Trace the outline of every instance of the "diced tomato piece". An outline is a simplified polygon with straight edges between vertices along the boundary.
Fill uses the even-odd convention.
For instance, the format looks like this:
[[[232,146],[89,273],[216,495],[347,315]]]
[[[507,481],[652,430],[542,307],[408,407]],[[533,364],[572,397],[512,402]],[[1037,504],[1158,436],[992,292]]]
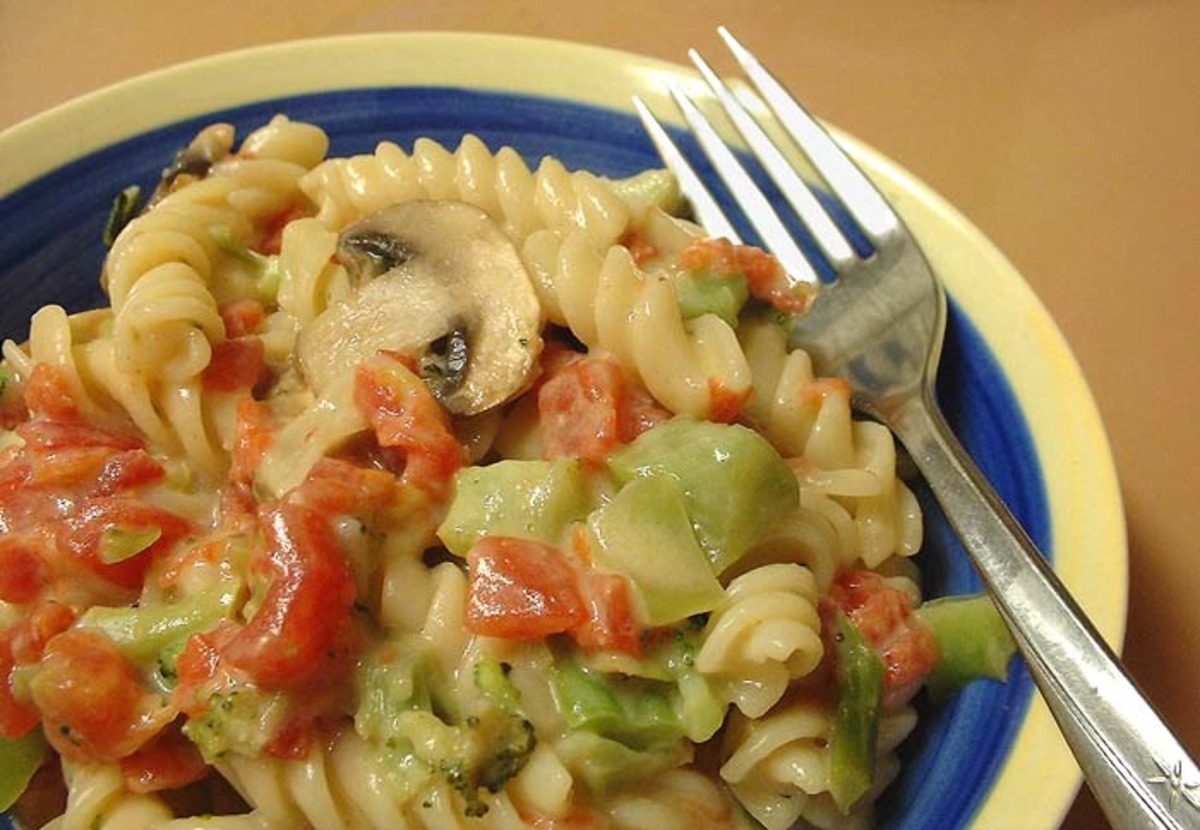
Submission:
[[[34,601],[39,595],[47,580],[46,566],[32,544],[33,540],[21,534],[10,532],[0,537],[0,600],[23,605]]]
[[[424,490],[436,498],[448,496],[451,477],[467,460],[466,452],[451,430],[448,416],[424,383],[402,360],[391,354],[381,353],[358,369],[355,380],[354,402],[371,425],[380,447],[397,449],[404,454],[404,468],[400,478],[404,483]]]
[[[584,585],[589,617],[585,622],[571,631],[572,636],[584,651],[614,651],[638,656],[641,652],[640,632],[634,616],[632,591],[629,580],[624,575],[588,570],[584,578]]]
[[[227,339],[214,345],[210,361],[201,374],[204,389],[215,392],[232,392],[252,389],[266,377],[265,346],[260,338],[252,336]]]
[[[355,579],[339,549],[329,520],[309,507],[284,501],[265,510],[261,525],[267,544],[254,554],[250,568],[269,579],[263,602],[246,626],[238,632],[221,652],[232,664],[251,675],[264,686],[276,688],[300,685],[326,665],[324,659],[342,634],[356,595]]]
[[[230,475],[230,479],[236,482],[251,482],[255,471],[273,442],[274,436],[272,429],[271,412],[267,405],[248,397],[239,401],[235,411],[235,426]]]
[[[110,457],[99,474],[94,491],[96,495],[112,495],[144,485],[161,481],[165,474],[164,468],[143,449],[121,451]]]
[[[505,537],[483,537],[467,554],[469,580],[465,626],[474,633],[511,639],[532,640],[567,631],[588,622],[589,611],[581,590],[577,570],[564,553],[552,546],[537,541]]]
[[[262,303],[252,299],[244,298],[225,303],[218,308],[218,312],[224,324],[226,337],[232,339],[254,334],[259,329],[266,319],[266,312]]]
[[[538,388],[537,399],[544,455],[548,458],[567,456],[599,462],[620,446],[671,415],[643,390],[628,379],[619,365],[612,360],[595,357],[584,357],[560,363]]]
[[[137,669],[110,640],[95,632],[74,628],[61,633],[50,640],[39,669],[29,685],[32,697],[42,716],[48,741],[64,756],[76,760],[105,762],[117,760],[137,750],[174,717],[174,713],[159,702],[157,697],[142,685]]]
[[[273,217],[268,221],[257,244],[251,247],[257,252],[269,255],[278,254],[281,249],[282,234],[285,228],[290,222],[310,214],[304,204],[298,203],[290,206]]]
[[[710,419],[717,422],[726,423],[731,423],[736,420],[742,406],[750,396],[752,390],[748,389],[743,393],[735,393],[717,379],[710,378],[708,383],[711,407]]]
[[[263,753],[271,757],[285,759],[297,759],[305,757],[312,745],[314,737],[314,722],[307,720],[293,719],[284,723],[281,727],[263,747]]]
[[[61,448],[106,447],[118,450],[130,450],[143,448],[142,442],[133,437],[86,425],[53,420],[37,419],[18,425],[14,430],[25,442],[29,450],[35,452],[44,452]]]
[[[167,551],[179,540],[194,530],[192,523],[166,510],[125,497],[99,497],[88,500],[60,526],[57,536],[58,546],[77,557],[81,564],[114,585],[129,589],[140,588],[147,568],[154,559]],[[157,540],[138,553],[122,561],[107,563],[101,559],[102,545],[105,533],[111,530],[137,533],[154,530],[160,532]]]
[[[654,260],[660,253],[659,249],[647,238],[634,231],[629,231],[620,238],[619,243],[629,250],[635,264],[639,267],[643,267],[648,263]]]
[[[120,760],[120,768],[129,791],[140,793],[177,789],[202,780],[210,771],[197,746],[183,734],[177,721],[165,728],[144,745]]]
[[[881,575],[868,570],[850,570],[839,573],[830,591],[829,602],[846,613],[870,645],[875,649],[884,665],[884,705],[888,710],[906,701],[915,693],[938,660],[938,649],[931,630],[913,614],[913,602],[909,595],[900,589],[889,586]]]
[[[218,677],[219,670],[225,668],[221,660],[221,649],[237,636],[238,627],[231,622],[223,622],[211,631],[194,634],[189,637],[176,662],[177,684],[172,694],[172,701],[181,713],[192,716],[203,712],[208,703],[209,695],[202,692],[202,687]]]
[[[25,404],[32,416],[67,423],[79,422],[81,416],[76,402],[73,397],[69,381],[61,369],[51,364],[39,363],[34,366],[24,392]]]
[[[316,463],[305,481],[289,495],[287,499],[298,501],[327,516],[372,514],[387,507],[397,496],[397,482],[392,474],[384,470],[362,467],[345,460],[325,458]]]
[[[18,663],[29,665],[40,661],[47,645],[53,637],[71,627],[76,619],[76,612],[70,607],[57,601],[44,601],[36,604],[21,621],[17,626],[13,643],[13,654]]]

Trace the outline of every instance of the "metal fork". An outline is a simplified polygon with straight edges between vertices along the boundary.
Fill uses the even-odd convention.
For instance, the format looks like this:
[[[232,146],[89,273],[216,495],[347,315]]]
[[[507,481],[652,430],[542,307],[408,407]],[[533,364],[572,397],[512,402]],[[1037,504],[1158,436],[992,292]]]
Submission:
[[[945,292],[900,217],[835,140],[723,26],[718,32],[774,116],[874,249],[861,255],[765,131],[695,49],[688,53],[722,108],[796,212],[837,278],[819,291],[813,309],[795,325],[793,343],[809,351],[818,371],[848,380],[857,410],[886,424],[907,449],[972,558],[1105,814],[1115,827],[1200,828],[1200,770],[1139,690],[947,426],[935,400],[934,385],[946,321]],[[817,271],[763,194],[699,108],[676,82],[670,91],[702,149],[765,244],[794,278],[816,284]],[[704,183],[642,100],[633,101],[665,164],[674,172],[706,232],[740,242],[738,234]]]

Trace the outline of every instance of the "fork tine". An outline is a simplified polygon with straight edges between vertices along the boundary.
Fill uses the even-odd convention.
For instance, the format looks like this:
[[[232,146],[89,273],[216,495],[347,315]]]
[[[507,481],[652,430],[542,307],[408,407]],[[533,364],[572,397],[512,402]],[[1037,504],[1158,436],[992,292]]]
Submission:
[[[786,130],[863,230],[872,238],[878,239],[898,229],[900,220],[875,187],[829,134],[795,99],[758,60],[755,56],[734,37],[725,26],[720,26],[718,32],[746,74],[752,81]]]
[[[768,249],[777,259],[793,280],[815,285],[819,282],[819,277],[811,264],[758,186],[704,115],[676,82],[670,82],[670,90],[672,95],[708,158],[736,198],[740,206]]]
[[[855,253],[841,231],[790,162],[784,156],[769,136],[697,50],[692,49],[687,53],[720,102],[730,120],[761,162],[835,269],[840,269],[855,258]]]
[[[675,176],[683,193],[689,200],[697,220],[713,237],[724,237],[734,244],[741,244],[741,237],[682,153],[640,97],[635,95],[633,103],[660,157]]]

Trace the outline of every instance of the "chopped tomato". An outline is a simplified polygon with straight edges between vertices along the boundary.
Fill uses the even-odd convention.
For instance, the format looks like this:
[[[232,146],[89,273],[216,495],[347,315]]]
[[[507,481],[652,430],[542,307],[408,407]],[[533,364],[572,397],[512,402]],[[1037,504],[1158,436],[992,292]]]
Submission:
[[[544,453],[547,458],[570,456],[592,461],[602,461],[615,449],[669,416],[645,391],[628,379],[619,365],[610,359],[589,356],[561,362],[543,382],[536,393]]]
[[[310,508],[285,501],[265,510],[261,524],[267,543],[251,557],[251,570],[268,578],[266,594],[256,613],[221,652],[229,661],[268,688],[292,687],[303,683],[326,665],[324,659],[336,644],[349,617],[356,593],[354,577],[340,550],[328,519]]]
[[[31,415],[65,423],[73,423],[80,421],[80,413],[68,380],[63,371],[56,366],[44,363],[36,363],[24,391],[25,404]]]
[[[214,345],[210,361],[202,373],[202,383],[206,390],[217,392],[232,392],[251,389],[266,377],[265,348],[262,340],[253,335],[228,339]]]
[[[231,464],[230,479],[236,482],[248,483],[253,479],[254,473],[275,438],[271,428],[271,412],[267,405],[248,397],[239,401],[235,411],[235,425]]]
[[[721,276],[743,275],[751,296],[769,303],[782,312],[792,314],[806,312],[810,306],[814,295],[808,284],[793,282],[777,259],[761,249],[752,246],[736,245],[724,238],[712,239],[696,239],[689,243],[680,254],[678,259],[680,267],[692,271],[704,271]]]
[[[875,649],[884,665],[884,709],[891,709],[911,698],[938,660],[937,644],[930,629],[913,614],[913,603],[909,595],[900,589],[889,586],[880,574],[865,570],[852,570],[839,573],[830,591],[829,601],[846,613],[870,645]]]
[[[120,768],[129,791],[139,793],[146,793],[180,788],[203,779],[210,770],[196,745],[182,733],[177,721],[164,729],[147,743],[129,755],[120,759]]]
[[[325,458],[316,463],[304,482],[288,495],[288,499],[297,501],[327,516],[344,514],[359,515],[374,513],[387,507],[396,497],[397,484],[394,475],[384,470],[362,467],[345,460]]]
[[[99,497],[86,500],[75,514],[66,519],[58,529],[57,542],[60,548],[75,556],[81,564],[114,585],[130,589],[140,588],[147,568],[154,559],[167,551],[179,540],[194,530],[191,522],[165,510],[130,498],[120,497]],[[104,536],[111,531],[140,533],[157,531],[158,537],[142,550],[120,561],[104,562]]]
[[[110,640],[97,633],[79,629],[70,629],[50,639],[39,668],[30,684],[31,695],[42,716],[48,741],[65,757],[82,761],[114,762],[136,751],[174,717],[174,713],[141,683],[137,669]]]
[[[0,600],[23,605],[34,601],[39,595],[48,578],[45,565],[35,548],[35,541],[32,537],[10,532],[0,537]]]
[[[224,325],[226,337],[233,339],[246,336],[255,333],[266,319],[266,312],[262,303],[252,299],[238,299],[221,305],[218,310]]]
[[[16,626],[12,643],[12,652],[15,659],[19,664],[30,665],[41,660],[47,645],[54,636],[70,628],[76,618],[75,610],[64,604],[52,601],[46,601],[37,603]]]
[[[626,232],[620,239],[618,243],[629,250],[635,264],[639,267],[643,267],[658,257],[660,251],[650,240],[634,231]]]
[[[203,712],[208,702],[208,694],[203,693],[202,686],[217,678],[220,670],[225,670],[226,677],[220,678],[219,686],[224,686],[228,680],[228,664],[222,664],[221,651],[237,634],[238,628],[233,622],[223,622],[211,631],[194,634],[189,637],[176,662],[177,684],[172,694],[172,701],[181,713],[192,716]]]
[[[371,425],[381,448],[400,450],[403,455],[402,482],[423,490],[436,498],[448,496],[451,477],[467,460],[466,452],[451,430],[448,416],[424,383],[407,365],[403,358],[389,353],[381,353],[358,369],[355,380],[355,403]]]
[[[736,420],[742,406],[750,396],[751,392],[749,388],[743,393],[735,393],[717,379],[710,378],[708,383],[711,407],[710,419],[714,421],[724,423],[731,423]]]
[[[98,495],[111,495],[147,484],[158,482],[165,476],[164,468],[143,449],[122,450],[109,457],[97,478],[94,493]]]
[[[282,234],[285,228],[290,222],[310,214],[303,203],[298,203],[291,205],[270,219],[263,230],[260,239],[256,245],[252,246],[255,251],[269,255],[277,254],[281,251]]]
[[[14,429],[31,452],[44,452],[61,448],[106,447],[118,450],[130,450],[142,448],[142,443],[135,438],[94,427],[73,423],[40,418],[23,423]]]
[[[589,611],[581,590],[577,570],[564,553],[554,547],[537,541],[505,537],[484,537],[471,548],[467,555],[469,579],[465,627],[477,634],[520,640],[532,640],[567,631],[589,621]]]
[[[571,631],[572,636],[584,651],[614,651],[638,656],[641,651],[640,632],[634,617],[632,592],[629,580],[624,575],[588,570],[584,577],[584,590],[589,613],[588,619]]]

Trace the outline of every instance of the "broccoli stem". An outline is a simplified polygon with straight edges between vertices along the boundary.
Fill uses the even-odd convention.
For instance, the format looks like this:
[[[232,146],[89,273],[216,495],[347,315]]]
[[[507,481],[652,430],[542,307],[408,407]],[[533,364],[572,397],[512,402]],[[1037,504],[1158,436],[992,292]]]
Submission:
[[[870,788],[874,777],[880,706],[884,675],[882,662],[862,635],[845,614],[838,612],[834,626],[834,646],[839,694],[833,732],[830,743],[830,792],[839,809],[844,813]]]
[[[88,609],[80,619],[80,626],[94,629],[108,637],[132,660],[143,663],[155,662],[161,653],[192,634],[208,630],[232,615],[239,593],[232,585],[220,585],[209,590],[192,595],[172,604],[132,607],[112,607],[96,606]]]

